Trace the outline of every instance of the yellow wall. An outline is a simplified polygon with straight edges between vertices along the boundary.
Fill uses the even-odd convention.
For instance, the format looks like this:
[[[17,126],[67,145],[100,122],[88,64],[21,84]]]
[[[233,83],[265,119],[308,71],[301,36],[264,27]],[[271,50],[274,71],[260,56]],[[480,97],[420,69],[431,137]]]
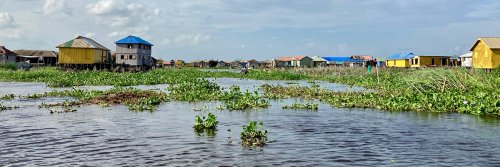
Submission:
[[[475,68],[495,68],[499,66],[500,66],[500,51],[498,50],[492,50],[485,44],[480,39],[480,41],[473,50],[473,55],[472,60],[474,69]]]
[[[410,67],[409,61],[408,59],[404,60],[405,59],[401,60],[386,60],[386,63],[387,67]]]
[[[85,48],[59,48],[59,63],[62,64],[87,64],[104,63],[106,56],[107,58],[108,51],[103,50],[99,49]]]
[[[447,66],[450,61],[450,58],[448,57],[430,56],[419,56],[415,58],[416,59],[419,61],[415,64],[411,62],[414,60],[414,59],[410,59],[411,68],[412,67],[421,67],[432,66],[432,59],[434,59],[434,65],[437,66]],[[441,62],[444,57],[446,59],[446,63],[445,61],[444,64]]]

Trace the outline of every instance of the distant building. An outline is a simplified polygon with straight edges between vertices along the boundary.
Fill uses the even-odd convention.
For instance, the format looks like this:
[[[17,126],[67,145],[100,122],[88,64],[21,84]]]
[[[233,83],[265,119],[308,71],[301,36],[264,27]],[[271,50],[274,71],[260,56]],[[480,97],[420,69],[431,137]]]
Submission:
[[[16,63],[16,53],[11,51],[4,46],[0,46],[0,65],[11,64]]]
[[[411,66],[410,61],[415,55],[414,54],[410,52],[405,52],[407,53],[400,53],[392,55],[388,57],[387,56],[386,65],[388,67],[409,67]]]
[[[14,50],[14,52],[18,54],[17,55],[18,61],[26,62],[26,61],[32,65],[36,65],[55,66],[57,63],[58,54],[54,51],[36,50]]]
[[[489,69],[496,68],[500,66],[500,37],[482,37],[477,39],[477,40],[470,50],[471,52],[472,50],[472,64],[473,68],[482,68]]]
[[[451,56],[436,56],[418,55],[420,56],[415,56],[410,59],[410,67],[434,67],[447,66],[450,64],[450,60]]]
[[[362,60],[355,59],[351,59],[351,57],[343,56],[333,56],[329,57],[321,57],[327,61],[326,65],[331,67],[340,66],[345,67],[362,66],[364,61]]]
[[[312,58],[313,66],[314,67],[325,67],[327,63],[327,62],[324,58],[317,56],[312,56],[314,57],[310,57]]]
[[[138,37],[134,36],[129,36],[115,42],[116,46],[116,64],[127,64],[133,66],[145,66],[149,67],[155,65],[151,56],[151,51],[153,44],[150,43]]]
[[[275,66],[278,67],[312,67],[313,65],[313,59],[307,56],[289,56],[287,57],[280,57],[275,60]]]
[[[82,65],[103,64],[109,62],[111,57],[110,50],[93,40],[89,38],[81,36],[76,37],[76,38],[59,45],[57,47],[59,50],[58,63],[61,65]]]

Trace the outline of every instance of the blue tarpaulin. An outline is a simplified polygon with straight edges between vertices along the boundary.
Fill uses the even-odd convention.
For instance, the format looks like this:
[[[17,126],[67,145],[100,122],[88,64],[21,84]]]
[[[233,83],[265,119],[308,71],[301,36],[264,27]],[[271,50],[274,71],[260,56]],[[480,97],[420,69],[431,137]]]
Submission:
[[[387,56],[387,60],[395,60],[410,59],[414,57],[415,56],[414,54],[410,52],[405,52],[407,53],[400,53],[392,55],[388,57]]]

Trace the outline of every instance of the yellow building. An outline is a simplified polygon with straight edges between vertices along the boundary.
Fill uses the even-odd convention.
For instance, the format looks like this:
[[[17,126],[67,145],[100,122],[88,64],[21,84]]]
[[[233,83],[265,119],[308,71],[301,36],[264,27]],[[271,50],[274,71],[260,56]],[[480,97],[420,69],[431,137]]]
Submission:
[[[480,37],[473,46],[470,51],[472,51],[473,54],[472,59],[472,64],[473,68],[482,68],[489,69],[496,68],[500,66],[500,37]]]
[[[59,55],[58,60],[59,64],[105,64],[108,60],[108,55],[110,55],[110,50],[100,44],[89,38],[81,36],[74,39],[64,43],[57,46],[59,49]]]
[[[420,56],[416,56],[410,59],[410,63],[411,67],[434,67],[447,66],[450,62],[450,60],[451,56],[426,56],[422,55]]]
[[[400,54],[395,54],[388,57],[386,61],[386,66],[389,67],[410,67],[410,58],[411,60],[414,56],[414,54],[412,53],[398,53]]]

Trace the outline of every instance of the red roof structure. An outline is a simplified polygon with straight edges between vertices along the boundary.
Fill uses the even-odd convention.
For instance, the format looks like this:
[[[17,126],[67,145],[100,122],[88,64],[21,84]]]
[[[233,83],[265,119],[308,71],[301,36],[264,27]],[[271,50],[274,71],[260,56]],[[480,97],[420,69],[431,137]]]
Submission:
[[[5,55],[17,55],[17,54],[9,50],[10,49],[5,48],[5,46],[0,46],[0,54]]]
[[[289,56],[287,57],[281,57],[277,58],[277,61],[299,61],[306,57],[307,56]]]

